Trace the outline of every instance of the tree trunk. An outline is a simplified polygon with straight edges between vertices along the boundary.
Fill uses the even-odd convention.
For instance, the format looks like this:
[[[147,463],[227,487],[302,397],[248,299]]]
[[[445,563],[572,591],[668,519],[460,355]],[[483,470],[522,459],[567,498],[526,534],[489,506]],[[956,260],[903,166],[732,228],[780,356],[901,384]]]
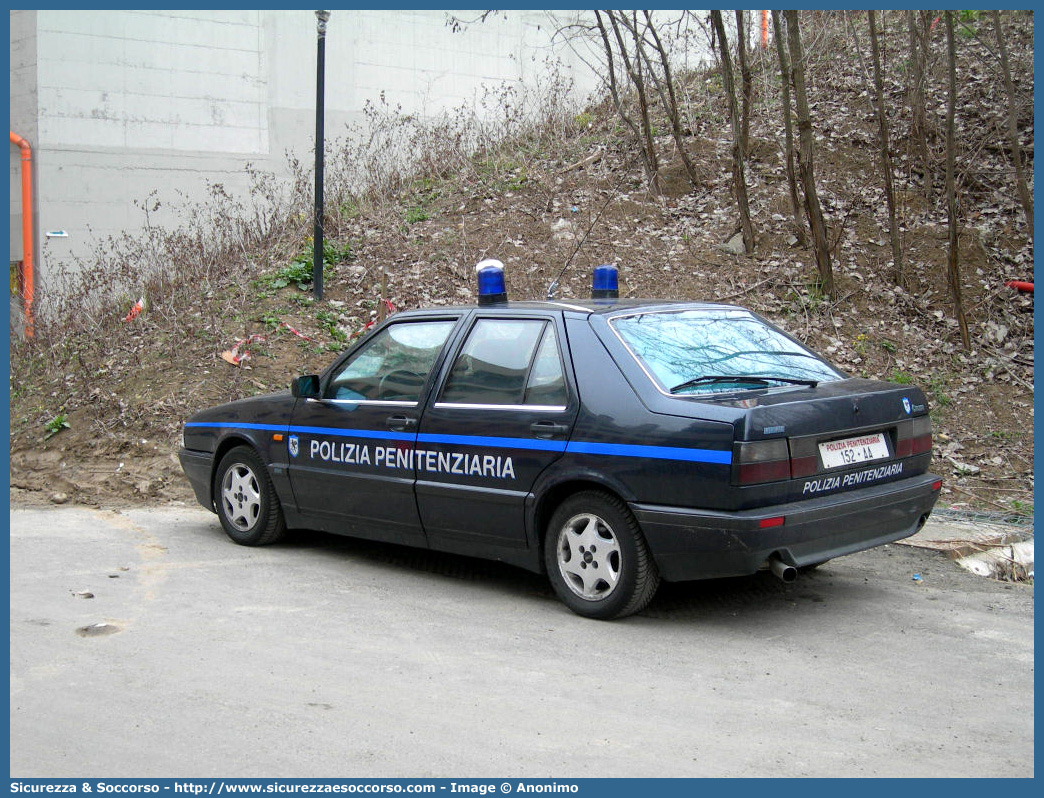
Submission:
[[[944,11],[947,38],[949,89],[946,123],[946,191],[949,225],[948,279],[963,346],[966,350],[970,350],[970,338],[963,306],[960,272],[958,214],[955,169],[955,119],[957,95],[956,68],[956,51],[953,27],[953,11]]]
[[[744,159],[749,151],[749,134],[751,101],[753,85],[751,72],[748,65],[747,52],[747,37],[744,22],[744,11],[736,9],[737,39],[737,53],[741,79],[742,108],[741,117],[741,152]]]
[[[672,135],[678,152],[691,184],[695,187],[700,182],[698,174],[684,146],[679,108],[673,84],[673,76],[667,51],[660,38],[652,21],[651,12],[646,9],[645,14],[647,29],[650,33],[663,70],[666,96],[660,91],[662,104],[671,124]],[[639,36],[635,35],[636,41],[640,41]]]
[[[662,194],[662,188],[659,173],[659,166],[652,134],[652,128],[649,113],[648,93],[642,73],[642,64],[637,52],[633,61],[630,56],[614,11],[607,11],[619,48],[622,61],[636,93],[639,108],[641,131],[648,162],[652,173],[650,182],[653,193]]]
[[[813,241],[821,290],[826,296],[834,297],[834,281],[826,230],[815,184],[813,155],[813,135],[805,81],[804,56],[797,10],[786,10],[785,15],[787,22],[787,35],[790,52],[799,135],[799,171],[805,198],[805,207]]]
[[[890,141],[887,114],[885,109],[884,88],[879,44],[876,29],[876,13],[869,9],[868,15],[873,66],[882,168],[889,221],[889,230],[893,257],[894,281],[897,286],[903,283],[903,273],[902,254],[897,219],[893,181],[893,167],[890,154]]]
[[[791,111],[790,86],[792,79],[790,64],[787,56],[782,26],[778,10],[772,10],[772,19],[775,41],[781,76],[781,100],[785,139],[785,161],[790,201],[796,235],[801,246],[806,248],[808,244],[805,223],[802,217],[800,200],[798,195],[797,180],[795,170],[795,157]]]
[[[610,41],[601,12],[595,10],[596,23],[605,49],[610,93],[619,116],[631,132],[642,160],[643,167],[652,191],[659,193],[658,161],[654,149],[647,149],[646,139],[638,125],[628,113],[622,99],[620,87],[615,68],[615,52]]]
[[[1008,54],[999,12],[993,9],[992,14],[994,23],[1002,68],[1005,89],[1008,99],[1008,126],[1017,184],[1017,189],[1027,222],[1032,244],[1034,237],[1034,215],[1033,200],[1029,192],[1024,170],[1018,130],[1016,99],[1014,85],[1011,77]]]
[[[738,208],[745,251],[748,255],[753,254],[755,237],[750,215],[747,191],[745,180],[744,151],[742,144],[738,109],[736,100],[731,57],[720,10],[711,10],[712,25],[716,32],[722,62],[721,66],[723,85],[729,107],[730,122],[733,141],[732,154],[733,189]]]
[[[930,197],[934,192],[932,171],[930,166],[927,136],[927,122],[924,91],[926,58],[926,43],[919,32],[915,11],[907,10],[907,19],[910,51],[911,77],[909,88],[909,100],[912,114],[911,127],[911,134],[917,148],[917,154],[922,172],[926,197]]]

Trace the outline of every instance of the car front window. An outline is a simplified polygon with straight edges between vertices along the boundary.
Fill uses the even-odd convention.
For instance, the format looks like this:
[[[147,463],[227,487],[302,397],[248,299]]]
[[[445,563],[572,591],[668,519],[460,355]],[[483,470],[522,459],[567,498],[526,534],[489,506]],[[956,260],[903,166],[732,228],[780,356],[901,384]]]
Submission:
[[[841,379],[843,375],[813,353],[767,324],[752,313],[739,309],[703,309],[646,313],[616,317],[609,323],[631,353],[662,391],[679,395],[717,393],[798,383],[814,384]]]
[[[380,331],[365,346],[346,362],[330,381],[324,394],[325,398],[341,400],[417,402],[429,374],[455,322],[447,320],[427,322],[408,322],[393,324]]]

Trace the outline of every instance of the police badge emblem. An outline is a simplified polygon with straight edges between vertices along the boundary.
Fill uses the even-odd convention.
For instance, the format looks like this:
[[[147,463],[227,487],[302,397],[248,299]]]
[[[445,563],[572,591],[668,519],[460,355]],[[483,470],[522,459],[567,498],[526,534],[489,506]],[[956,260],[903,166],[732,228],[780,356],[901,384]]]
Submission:
[[[290,456],[297,457],[299,453],[299,438],[295,435],[291,435],[288,440],[288,445]]]

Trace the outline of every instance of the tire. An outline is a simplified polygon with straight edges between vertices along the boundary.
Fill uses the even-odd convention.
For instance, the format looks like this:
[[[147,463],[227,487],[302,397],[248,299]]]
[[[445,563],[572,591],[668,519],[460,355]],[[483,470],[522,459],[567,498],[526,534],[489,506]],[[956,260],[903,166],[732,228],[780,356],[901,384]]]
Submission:
[[[279,501],[266,468],[254,450],[244,445],[231,449],[221,460],[214,478],[213,493],[218,516],[225,531],[231,540],[241,545],[250,546],[266,545],[277,541],[285,534],[286,526]]]
[[[647,606],[658,588],[660,577],[637,522],[625,504],[613,495],[598,491],[585,491],[567,498],[555,511],[545,532],[544,559],[551,586],[562,602],[574,612],[588,618],[609,620],[637,613]]]

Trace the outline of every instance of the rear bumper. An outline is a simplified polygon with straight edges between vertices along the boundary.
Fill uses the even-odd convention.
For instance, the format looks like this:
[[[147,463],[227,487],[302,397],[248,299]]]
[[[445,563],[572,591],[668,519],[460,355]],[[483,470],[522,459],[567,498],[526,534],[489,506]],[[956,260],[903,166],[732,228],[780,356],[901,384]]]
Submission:
[[[211,491],[213,457],[212,453],[181,448],[179,452],[179,459],[185,474],[193,489],[196,497],[200,504],[210,510],[214,510]]]
[[[922,527],[939,495],[932,485],[940,479],[931,473],[896,482],[865,488],[852,492],[738,512],[721,512],[636,504],[631,505],[664,580],[679,581],[750,574],[760,569],[772,555],[790,565],[800,567],[909,537]],[[761,528],[761,521],[784,517],[783,525]]]

